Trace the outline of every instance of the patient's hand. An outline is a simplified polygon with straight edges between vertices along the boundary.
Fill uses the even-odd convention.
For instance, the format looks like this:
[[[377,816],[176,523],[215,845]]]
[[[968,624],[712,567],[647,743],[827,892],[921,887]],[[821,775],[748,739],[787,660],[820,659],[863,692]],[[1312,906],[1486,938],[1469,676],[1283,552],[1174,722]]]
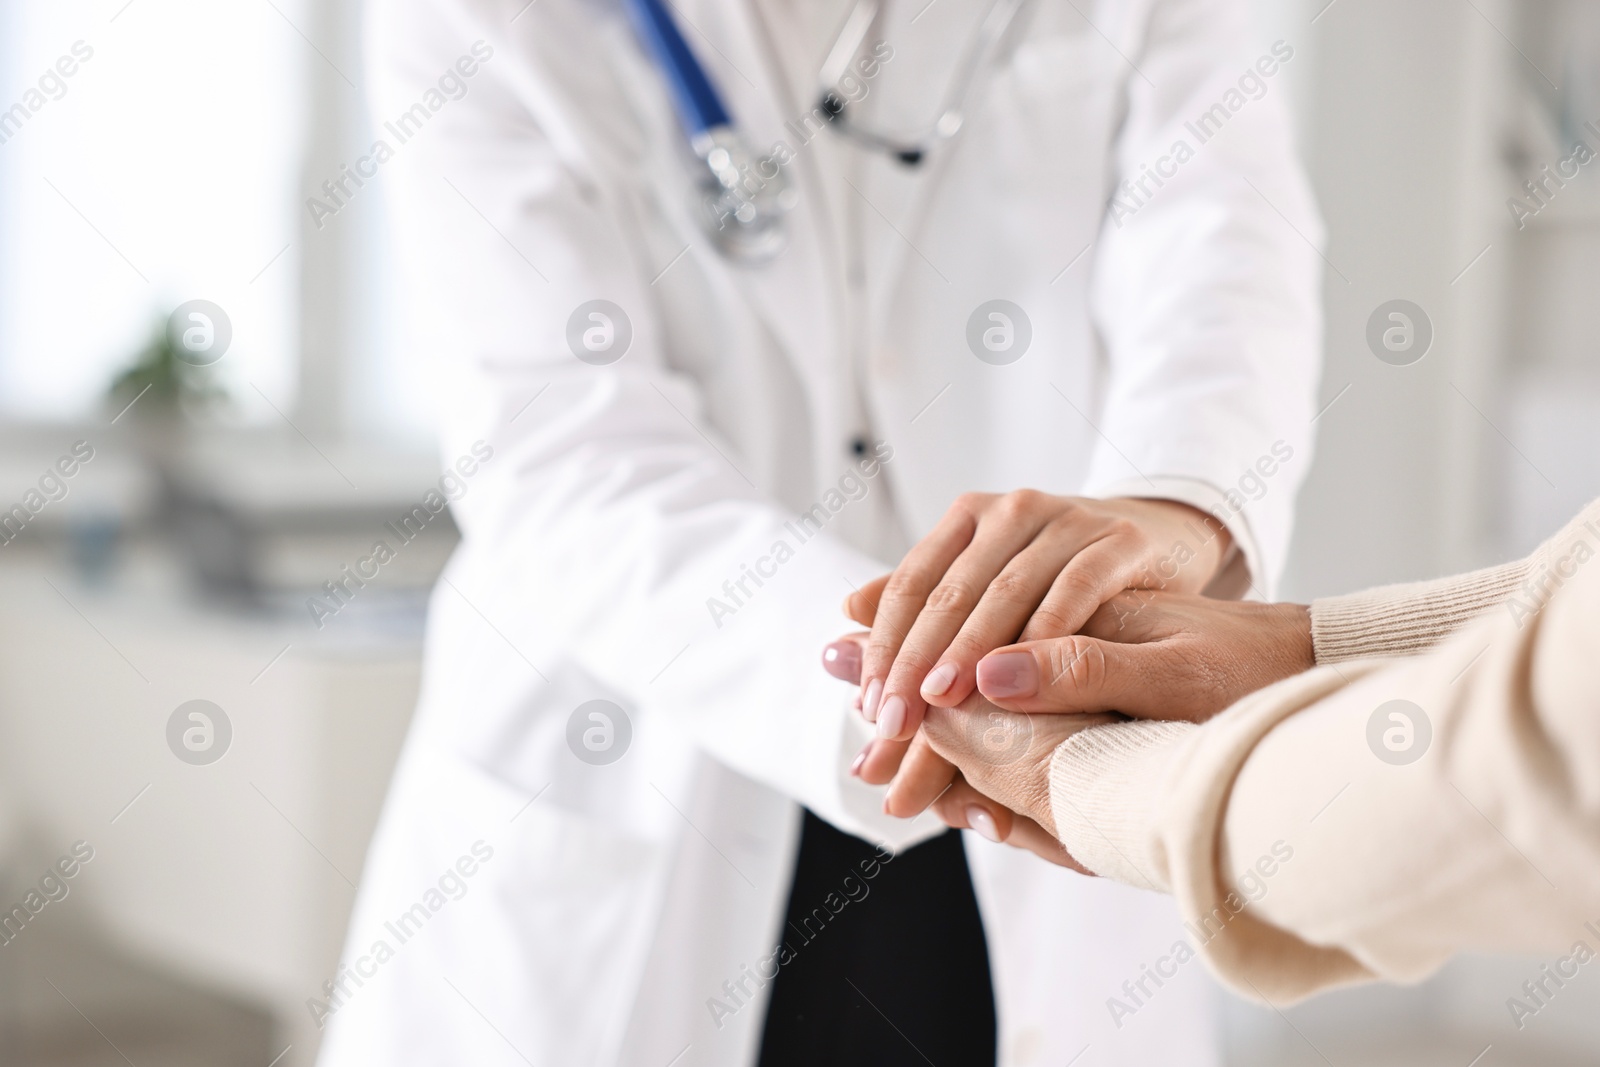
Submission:
[[[865,749],[852,770],[871,783],[891,782],[884,810],[907,818],[930,806],[950,825],[976,828],[992,838],[1009,839],[969,815],[976,804],[997,824],[1005,817],[978,802],[988,797],[1048,831],[1054,828],[1049,806],[1048,764],[1056,745],[1079,729],[1114,719],[1103,711],[1154,719],[1205,720],[1249,693],[1314,666],[1308,609],[1300,605],[1241,603],[1192,596],[1134,591],[1115,596],[1094,614],[1079,634],[1033,641],[996,650],[977,665],[979,691],[951,710],[933,707],[909,746],[879,739]],[[847,682],[858,680],[867,634],[854,634],[831,644],[823,656],[828,671]],[[1059,862],[1047,849],[1024,845]]]
[[[1309,610],[1301,605],[1224,601],[1195,596],[1135,590],[1116,595],[1095,612],[1077,635],[1054,635],[996,649],[980,660],[975,671],[979,694],[1000,708],[1031,712],[1117,712],[1137,718],[1203,721],[1251,692],[1314,666]],[[865,781],[880,784],[893,779],[903,757],[919,748],[916,737],[910,744],[880,740],[867,749],[856,770]],[[835,661],[850,658],[849,678],[859,675],[866,635],[856,635],[829,646]],[[917,754],[924,763],[936,753]]]
[[[1050,764],[1056,748],[1076,731],[1122,718],[1102,713],[1115,710],[1138,718],[1205,720],[1251,692],[1314,666],[1308,610],[1298,605],[1242,603],[1168,594],[1130,593],[1118,596],[1097,611],[1079,635],[1032,642],[993,652],[977,665],[980,694],[953,708],[929,707],[918,736],[935,755],[954,766],[958,782],[1056,836],[1050,792]],[[963,796],[933,806],[948,825],[961,825],[950,817],[969,801]],[[905,768],[890,786],[898,789]]]
[[[1224,601],[1189,595],[1130,591],[1112,598],[1091,617],[1078,634],[1024,642],[991,651],[976,665],[977,685],[982,695],[999,707],[1025,712],[1086,712],[1115,711],[1137,718],[1204,721],[1250,693],[1315,666],[1308,608],[1297,604]]]

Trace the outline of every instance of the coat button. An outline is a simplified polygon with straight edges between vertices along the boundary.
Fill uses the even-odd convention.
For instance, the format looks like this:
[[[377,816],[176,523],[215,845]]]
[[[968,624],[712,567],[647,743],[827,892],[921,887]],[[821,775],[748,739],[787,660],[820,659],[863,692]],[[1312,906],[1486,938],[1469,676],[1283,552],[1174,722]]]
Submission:
[[[851,439],[848,446],[850,453],[857,457],[863,457],[868,454],[869,447],[869,443],[864,436],[857,435]]]

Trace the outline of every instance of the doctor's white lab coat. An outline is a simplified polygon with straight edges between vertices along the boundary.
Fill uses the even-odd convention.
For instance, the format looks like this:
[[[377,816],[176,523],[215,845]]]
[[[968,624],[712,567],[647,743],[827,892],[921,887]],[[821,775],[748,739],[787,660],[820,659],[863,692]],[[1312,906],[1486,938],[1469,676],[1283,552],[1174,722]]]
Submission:
[[[758,269],[724,261],[701,231],[682,141],[660,80],[612,0],[377,0],[369,8],[375,154],[356,168],[384,187],[413,311],[437,354],[446,461],[463,469],[453,506],[465,538],[432,599],[422,702],[362,879],[342,969],[307,1000],[325,1031],[322,1064],[743,1067],[754,1062],[804,805],[837,827],[899,849],[940,828],[883,817],[878,793],[845,773],[867,734],[818,652],[848,626],[838,607],[850,588],[888,570],[962,491],[1018,489],[1178,498],[1224,516],[1242,550],[1231,571],[1235,591],[1268,593],[1285,553],[1295,489],[1307,469],[1318,350],[1319,223],[1289,142],[1285,79],[1294,44],[1254,46],[1235,0],[1039,0],[1002,56],[979,75],[959,134],[911,170],[808,125],[818,66],[846,9],[836,0],[674,0],[673,9],[752,143],[786,149],[795,198],[786,251]],[[1170,962],[1183,932],[1166,900],[1083,878],[968,834],[966,848],[990,946],[1003,1065],[1214,1064],[1209,983],[1197,964]],[[872,36],[883,62],[856,70],[860,114],[908,131],[928,122],[987,2],[893,3]],[[1009,301],[1012,349],[995,354],[981,344],[991,300]],[[872,907],[865,872],[840,871],[839,906]]]

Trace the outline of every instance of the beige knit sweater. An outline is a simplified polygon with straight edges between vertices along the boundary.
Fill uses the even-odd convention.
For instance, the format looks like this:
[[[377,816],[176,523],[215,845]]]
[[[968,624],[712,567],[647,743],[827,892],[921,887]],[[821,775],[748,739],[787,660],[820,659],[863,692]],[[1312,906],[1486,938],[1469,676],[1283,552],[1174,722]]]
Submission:
[[[1538,951],[1565,957],[1579,941],[1600,954],[1600,564],[1600,500],[1527,559],[1455,578],[1386,588],[1314,602],[1311,621],[1318,668],[1247,697],[1205,725],[1139,722],[1093,728],[1064,741],[1051,760],[1051,799],[1058,832],[1072,854],[1101,876],[1175,894],[1193,946],[1236,991],[1279,1005],[1327,987],[1368,979],[1417,980],[1464,949]]]

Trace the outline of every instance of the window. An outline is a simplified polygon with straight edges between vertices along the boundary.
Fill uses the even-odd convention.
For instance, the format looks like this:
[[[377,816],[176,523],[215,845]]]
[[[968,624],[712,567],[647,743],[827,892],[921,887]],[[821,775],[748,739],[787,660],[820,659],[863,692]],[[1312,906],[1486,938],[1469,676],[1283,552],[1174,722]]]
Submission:
[[[298,264],[294,208],[302,159],[305,44],[283,18],[297,15],[298,0],[275,0],[283,16],[269,3],[217,3],[213,0],[117,0],[118,5],[12,2],[3,5],[5,51],[0,72],[0,328],[0,404],[8,417],[68,418],[93,410],[114,373],[145,343],[158,319],[185,299],[204,298],[223,306],[232,321],[234,341],[220,372],[245,413],[271,412],[256,389],[275,399],[292,396],[296,381]]]

